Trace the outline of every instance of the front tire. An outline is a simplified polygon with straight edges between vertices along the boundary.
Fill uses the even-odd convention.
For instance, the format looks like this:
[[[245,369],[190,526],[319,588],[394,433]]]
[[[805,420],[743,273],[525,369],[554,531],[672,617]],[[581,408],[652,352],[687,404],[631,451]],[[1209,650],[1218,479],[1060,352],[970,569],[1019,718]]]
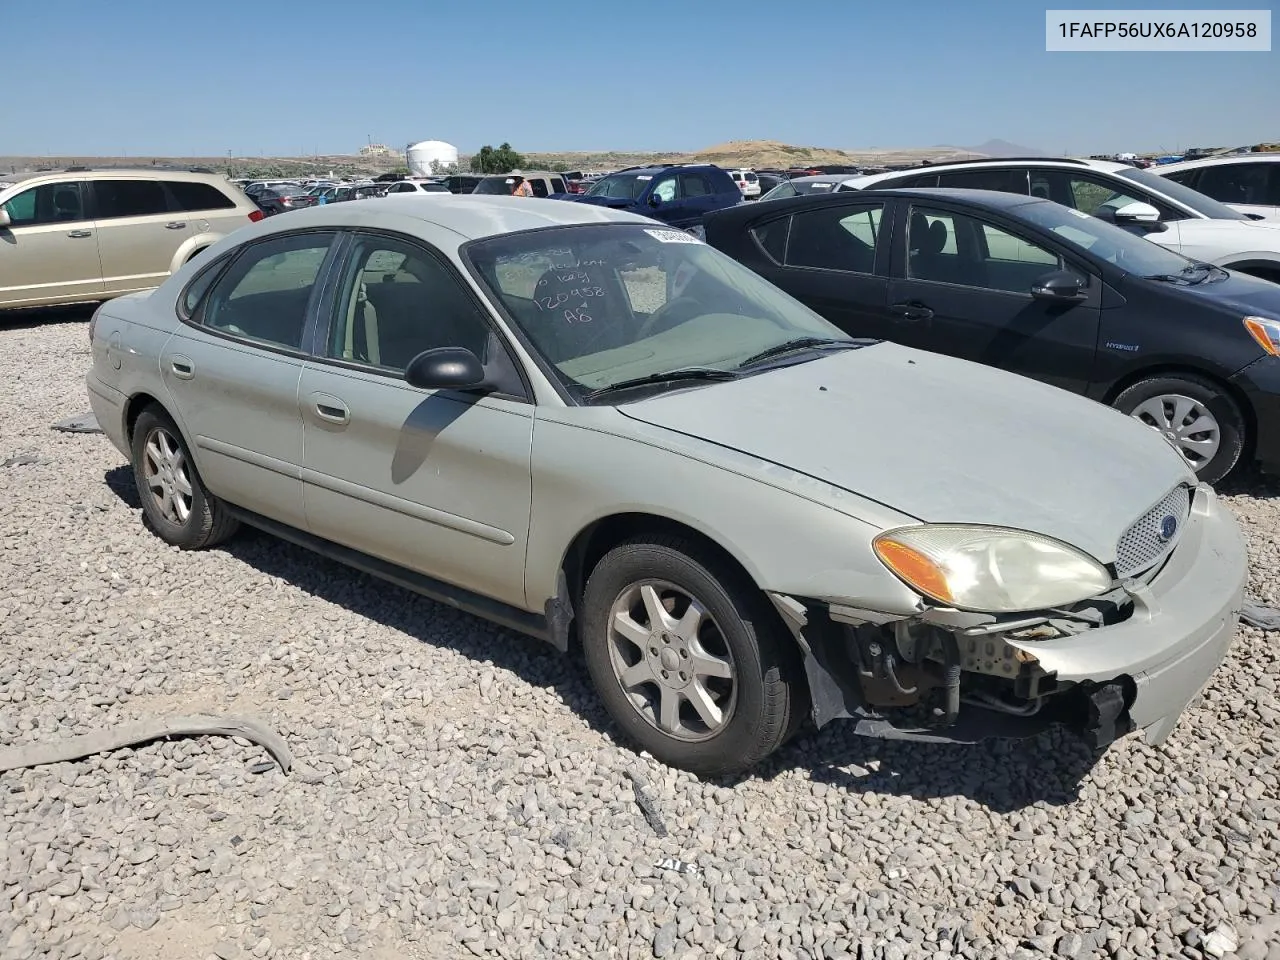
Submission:
[[[793,732],[807,701],[794,644],[758,589],[729,565],[692,542],[674,537],[630,540],[608,552],[591,573],[583,598],[582,640],[588,670],[606,708],[624,733],[661,762],[704,776],[718,776],[745,771],[770,754]]]
[[[154,405],[146,408],[138,417],[131,438],[132,460],[135,482],[147,525],[165,542],[183,549],[194,550],[213,546],[226,540],[238,530],[239,523],[219,500],[204,488],[182,435],[170,416],[160,407]]]
[[[1202,481],[1215,484],[1228,475],[1237,465],[1245,446],[1247,435],[1246,420],[1234,399],[1212,381],[1190,374],[1179,374],[1145,379],[1127,388],[1116,397],[1113,406],[1165,435],[1180,451]]]

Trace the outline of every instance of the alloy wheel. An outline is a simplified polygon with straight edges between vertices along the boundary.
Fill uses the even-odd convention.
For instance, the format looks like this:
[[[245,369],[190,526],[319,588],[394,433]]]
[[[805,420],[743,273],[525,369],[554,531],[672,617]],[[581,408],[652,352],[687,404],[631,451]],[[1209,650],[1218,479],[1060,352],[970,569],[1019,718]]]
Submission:
[[[191,514],[193,493],[186,457],[179,442],[169,431],[161,427],[156,427],[149,434],[144,445],[143,472],[146,485],[161,515],[171,522],[180,526],[186,523]]]
[[[701,741],[713,737],[730,722],[736,703],[736,672],[731,652],[713,617],[698,599],[670,582],[650,580],[631,584],[618,595],[609,612],[609,657],[616,679],[636,712],[665,735],[686,741]]]

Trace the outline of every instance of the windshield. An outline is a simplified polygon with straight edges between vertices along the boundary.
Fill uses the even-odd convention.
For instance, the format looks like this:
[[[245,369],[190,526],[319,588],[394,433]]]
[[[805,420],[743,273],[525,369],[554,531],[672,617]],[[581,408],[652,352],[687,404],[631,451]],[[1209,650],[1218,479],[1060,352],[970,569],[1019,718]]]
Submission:
[[[419,184],[419,189],[425,192],[449,192],[447,187],[443,183],[433,182],[428,183],[423,183]]]
[[[640,197],[653,179],[652,175],[618,174],[605,177],[597,181],[586,191],[585,195],[621,199],[634,200]]]
[[[500,195],[511,195],[524,178],[512,175],[513,176],[497,176],[484,178],[478,183],[473,192],[477,194]]]
[[[1128,168],[1117,172],[1118,176],[1131,180],[1153,191],[1161,194],[1189,208],[1207,218],[1249,221],[1245,215],[1193,189],[1168,178],[1153,174],[1146,170],[1135,168]]]
[[[1145,277],[1176,274],[1188,267],[1193,261],[1162,246],[1088,214],[1051,202],[1030,202],[1014,208],[1017,214],[1026,220],[1052,232],[1067,242],[1131,273]]]
[[[852,342],[847,335],[745,267],[680,230],[657,225],[595,224],[542,230],[493,238],[470,244],[465,254],[498,300],[575,396],[638,378],[689,369],[733,371],[758,354],[800,337]]]
[[[776,199],[788,198],[796,196],[799,192],[790,181],[784,181],[765,193],[761,198],[762,201]]]

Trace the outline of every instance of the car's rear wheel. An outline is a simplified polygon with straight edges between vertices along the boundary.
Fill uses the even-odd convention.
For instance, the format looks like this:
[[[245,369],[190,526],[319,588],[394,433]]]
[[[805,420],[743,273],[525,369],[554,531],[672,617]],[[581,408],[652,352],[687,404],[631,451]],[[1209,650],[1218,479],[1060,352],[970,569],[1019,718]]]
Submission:
[[[1221,388],[1210,381],[1190,374],[1151,377],[1135,383],[1116,396],[1113,406],[1161,433],[1177,448],[1203,481],[1214,484],[1228,475],[1238,462],[1244,449],[1247,435],[1246,421],[1237,403]]]
[[[204,488],[181,433],[170,417],[159,406],[150,406],[141,413],[135,423],[131,440],[134,477],[145,518],[152,530],[166,542],[184,549],[202,549],[224,541],[237,531],[239,524],[222,503]]]
[[[592,571],[584,593],[582,627],[583,648],[590,675],[608,711],[625,733],[660,761],[707,777],[745,771],[776,749],[796,727],[797,713],[803,711],[807,692],[800,678],[795,647],[759,590],[725,562],[691,542],[676,538],[630,540],[610,550]]]

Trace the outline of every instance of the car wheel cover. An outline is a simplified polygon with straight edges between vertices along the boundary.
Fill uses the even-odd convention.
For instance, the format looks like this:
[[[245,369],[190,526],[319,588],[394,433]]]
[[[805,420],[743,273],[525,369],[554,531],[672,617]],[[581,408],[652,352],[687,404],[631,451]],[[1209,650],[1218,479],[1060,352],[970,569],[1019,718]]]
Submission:
[[[627,586],[617,597],[610,610],[608,624],[608,645],[611,667],[624,694],[638,715],[667,737],[690,742],[707,740],[721,732],[732,718],[737,698],[737,679],[732,653],[719,627],[704,604],[686,590],[663,580],[642,580]]]
[[[1132,411],[1131,416],[1160,432],[1175,446],[1193,468],[1200,471],[1216,457],[1221,445],[1221,428],[1219,422],[1203,402],[1181,394],[1163,394],[1143,401]]]
[[[145,484],[157,509],[165,519],[179,526],[184,526],[191,514],[193,493],[186,457],[181,446],[173,435],[163,427],[156,427],[149,432],[143,448],[142,469]]]

